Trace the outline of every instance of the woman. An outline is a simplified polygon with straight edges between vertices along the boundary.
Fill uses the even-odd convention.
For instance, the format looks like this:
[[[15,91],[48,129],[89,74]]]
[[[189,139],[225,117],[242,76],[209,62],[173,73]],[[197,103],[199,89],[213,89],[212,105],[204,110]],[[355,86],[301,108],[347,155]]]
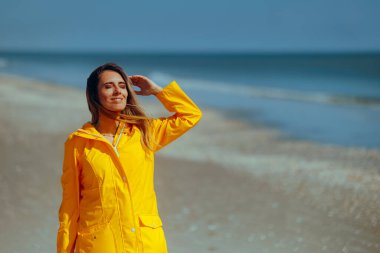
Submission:
[[[158,212],[154,187],[154,153],[180,136],[195,125],[201,118],[202,112],[174,81],[162,88],[146,77],[141,75],[129,76],[117,65],[109,63],[99,67],[93,71],[87,80],[86,96],[92,119],[75,132],[71,133],[65,143],[63,170],[61,179],[63,194],[59,214],[59,227],[57,237],[57,252],[74,252],[84,253],[161,252],[167,252],[166,242],[161,220]],[[171,117],[153,119],[147,118],[138,103],[136,95],[148,96],[155,95],[167,110],[174,113]],[[139,87],[140,91],[134,91],[132,85]]]

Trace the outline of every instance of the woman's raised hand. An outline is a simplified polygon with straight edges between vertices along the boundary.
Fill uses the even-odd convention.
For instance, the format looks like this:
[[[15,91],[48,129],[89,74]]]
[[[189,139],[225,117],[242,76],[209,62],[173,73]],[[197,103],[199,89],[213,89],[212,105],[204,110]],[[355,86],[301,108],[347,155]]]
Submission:
[[[140,88],[139,92],[135,90],[135,93],[138,95],[147,96],[151,95],[155,95],[162,90],[162,87],[161,87],[147,77],[146,76],[138,75],[133,75],[129,77],[134,85]]]

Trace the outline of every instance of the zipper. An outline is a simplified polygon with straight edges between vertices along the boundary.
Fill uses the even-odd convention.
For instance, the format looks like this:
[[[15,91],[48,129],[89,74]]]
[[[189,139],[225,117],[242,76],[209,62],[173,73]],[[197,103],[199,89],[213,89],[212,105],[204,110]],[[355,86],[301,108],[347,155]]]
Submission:
[[[125,127],[125,124],[123,124],[121,131],[120,131],[116,142],[114,146],[113,147],[118,157],[120,157],[119,153],[117,149],[118,144],[122,135],[123,131]]]

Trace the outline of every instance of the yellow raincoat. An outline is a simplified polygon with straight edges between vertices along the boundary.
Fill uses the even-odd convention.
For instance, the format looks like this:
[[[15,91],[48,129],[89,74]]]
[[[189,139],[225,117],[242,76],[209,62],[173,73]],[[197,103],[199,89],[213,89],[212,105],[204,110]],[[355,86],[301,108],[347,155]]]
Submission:
[[[201,111],[179,86],[175,81],[173,81],[155,95],[168,111],[176,113],[167,118],[162,117],[153,120],[152,133],[156,142],[162,146],[156,146],[154,151],[145,151],[140,141],[140,130],[135,126],[123,128],[119,127],[113,145],[100,134],[90,122],[85,123],[82,128],[70,134],[65,144],[63,171],[61,179],[63,193],[61,205],[59,211],[59,227],[57,237],[57,252],[73,252],[86,253],[118,253],[137,252],[142,253],[167,252],[165,236],[157,206],[154,184],[154,153],[180,136],[195,125],[202,117]]]

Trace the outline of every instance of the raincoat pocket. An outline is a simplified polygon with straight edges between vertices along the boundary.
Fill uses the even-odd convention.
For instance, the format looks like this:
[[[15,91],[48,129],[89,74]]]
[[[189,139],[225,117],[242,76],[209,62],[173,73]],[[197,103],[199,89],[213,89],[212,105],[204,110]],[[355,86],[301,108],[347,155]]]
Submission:
[[[103,252],[112,253],[116,253],[114,238],[113,233],[108,223],[104,224],[92,227],[81,232],[78,232],[78,235],[76,245],[76,252],[81,253],[105,253]]]
[[[162,222],[159,215],[139,215],[139,217],[141,236],[144,252],[145,253],[167,253],[167,248],[166,241],[164,233],[162,226]]]

